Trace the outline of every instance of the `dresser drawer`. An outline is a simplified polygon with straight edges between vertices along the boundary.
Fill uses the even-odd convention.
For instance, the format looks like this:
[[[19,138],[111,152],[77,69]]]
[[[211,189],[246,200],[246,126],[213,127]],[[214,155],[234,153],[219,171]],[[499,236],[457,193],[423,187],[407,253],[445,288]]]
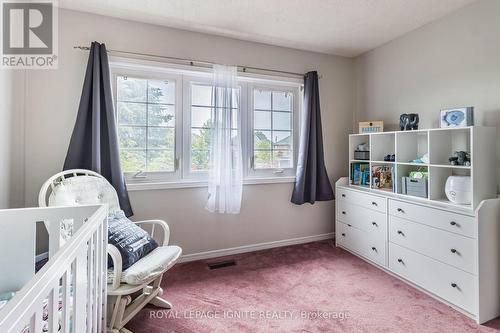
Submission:
[[[474,217],[454,213],[419,205],[389,199],[389,214],[393,216],[399,217],[414,221],[448,231],[472,238],[476,238],[475,227],[475,221]]]
[[[347,201],[339,201],[337,204],[337,220],[339,221],[370,233],[381,233],[385,238],[387,227],[387,219],[386,214],[352,204]]]
[[[475,313],[475,276],[427,257],[389,242],[389,267],[392,271],[455,305],[471,313]]]
[[[392,216],[389,217],[389,241],[410,249],[473,274],[476,272],[475,265],[475,240],[462,236],[428,226]]]
[[[381,238],[381,236],[375,236],[354,227],[339,222],[336,224],[337,228],[336,232],[337,244],[358,254],[382,266],[387,266],[386,261],[386,244],[385,238]]]
[[[336,199],[337,197],[337,202],[343,201],[347,201],[348,203],[355,204],[362,207],[372,209],[386,214],[387,203],[387,199],[385,198],[372,195],[344,188],[337,188]]]

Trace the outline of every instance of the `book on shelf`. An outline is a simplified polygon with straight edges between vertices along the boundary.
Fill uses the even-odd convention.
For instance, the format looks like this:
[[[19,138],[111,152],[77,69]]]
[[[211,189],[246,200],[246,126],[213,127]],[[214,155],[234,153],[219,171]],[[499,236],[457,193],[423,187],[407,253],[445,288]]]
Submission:
[[[351,184],[355,185],[364,186],[369,186],[370,179],[369,164],[367,163],[353,163],[351,166]]]
[[[372,166],[372,188],[382,190],[395,192],[394,172],[394,166],[380,165],[382,166]]]

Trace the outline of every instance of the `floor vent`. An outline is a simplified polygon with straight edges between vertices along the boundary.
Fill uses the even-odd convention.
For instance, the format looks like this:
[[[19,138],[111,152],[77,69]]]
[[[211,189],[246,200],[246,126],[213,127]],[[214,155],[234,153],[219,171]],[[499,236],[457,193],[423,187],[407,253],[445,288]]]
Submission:
[[[233,260],[228,260],[224,261],[216,262],[209,263],[207,264],[209,269],[212,270],[218,269],[231,266],[235,266],[236,264],[237,263]]]

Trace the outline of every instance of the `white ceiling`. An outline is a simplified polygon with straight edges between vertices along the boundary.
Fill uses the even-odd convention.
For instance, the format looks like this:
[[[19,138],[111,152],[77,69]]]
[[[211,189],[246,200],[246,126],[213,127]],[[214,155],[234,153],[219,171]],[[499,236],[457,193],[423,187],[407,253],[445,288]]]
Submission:
[[[356,56],[441,17],[476,0],[141,0],[59,0],[59,6],[65,8],[176,28],[281,46],[344,56]]]

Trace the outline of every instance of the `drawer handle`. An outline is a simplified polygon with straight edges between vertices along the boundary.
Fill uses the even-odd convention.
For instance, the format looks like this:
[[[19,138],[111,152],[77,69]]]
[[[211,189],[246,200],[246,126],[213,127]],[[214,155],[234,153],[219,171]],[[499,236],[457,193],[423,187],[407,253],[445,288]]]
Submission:
[[[397,259],[398,262],[403,264],[403,260],[400,258]]]
[[[340,234],[344,237],[345,237],[345,233]]]
[[[376,252],[377,252],[377,251],[376,247],[372,247],[371,249]]]
[[[376,202],[372,201],[371,204],[375,206],[379,206],[378,205]]]
[[[457,288],[457,284],[455,283],[451,283],[451,287],[456,288]]]
[[[376,222],[372,222],[372,225],[378,227],[378,224]]]
[[[342,197],[345,198],[347,196],[344,194],[342,194]]]
[[[396,232],[400,235],[404,236],[404,233],[400,230],[399,230]]]
[[[347,226],[352,227],[352,225],[351,224],[347,224]]]
[[[449,251],[451,251],[451,253],[457,253],[457,250],[453,248]]]
[[[397,211],[401,213],[404,213],[404,210],[401,208],[397,208]]]
[[[457,222],[453,221],[452,222],[451,220],[450,225],[458,227],[460,227],[460,226]]]
[[[343,213],[341,214],[346,215],[346,212],[344,211],[341,212]]]

